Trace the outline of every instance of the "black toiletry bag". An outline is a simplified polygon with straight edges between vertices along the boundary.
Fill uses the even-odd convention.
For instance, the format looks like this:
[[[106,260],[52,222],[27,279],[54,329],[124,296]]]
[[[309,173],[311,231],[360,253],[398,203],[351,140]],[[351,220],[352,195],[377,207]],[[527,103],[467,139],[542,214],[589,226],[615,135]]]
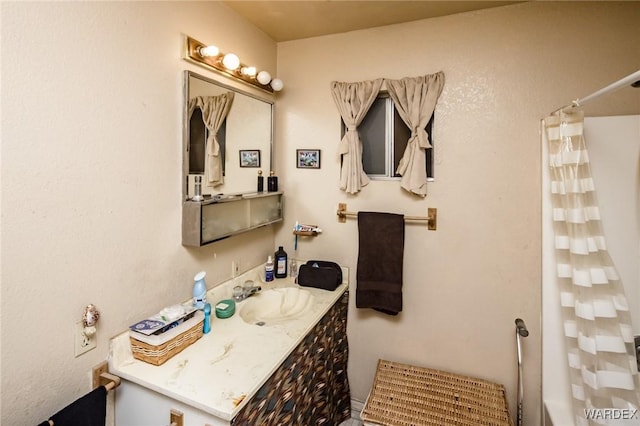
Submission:
[[[315,260],[308,261],[299,268],[297,281],[300,286],[313,287],[333,291],[342,283],[342,271],[339,265],[334,262]]]

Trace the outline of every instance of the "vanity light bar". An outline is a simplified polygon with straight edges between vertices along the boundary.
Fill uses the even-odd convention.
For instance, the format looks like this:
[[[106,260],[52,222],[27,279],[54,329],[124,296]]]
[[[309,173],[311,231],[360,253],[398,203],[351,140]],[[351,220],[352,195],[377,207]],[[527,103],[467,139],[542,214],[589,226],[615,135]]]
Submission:
[[[261,89],[269,93],[274,93],[282,88],[282,84],[280,80],[271,78],[263,84],[257,79],[255,72],[255,67],[251,67],[241,63],[236,55],[230,53],[226,54],[219,51],[216,55],[202,54],[207,51],[208,46],[188,36],[185,36],[183,59],[219,73],[228,77],[232,77]],[[229,69],[223,64],[223,60],[228,63],[230,56],[233,62],[237,62],[237,67],[234,69]],[[261,73],[269,74],[263,71]]]

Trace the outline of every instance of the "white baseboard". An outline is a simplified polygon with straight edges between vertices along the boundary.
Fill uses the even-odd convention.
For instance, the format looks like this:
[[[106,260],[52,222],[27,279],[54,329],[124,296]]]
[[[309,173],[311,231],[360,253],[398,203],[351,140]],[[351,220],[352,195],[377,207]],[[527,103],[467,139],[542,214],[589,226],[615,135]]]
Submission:
[[[360,415],[365,404],[363,401],[360,401],[352,398],[351,401],[351,417],[354,419],[361,420]]]

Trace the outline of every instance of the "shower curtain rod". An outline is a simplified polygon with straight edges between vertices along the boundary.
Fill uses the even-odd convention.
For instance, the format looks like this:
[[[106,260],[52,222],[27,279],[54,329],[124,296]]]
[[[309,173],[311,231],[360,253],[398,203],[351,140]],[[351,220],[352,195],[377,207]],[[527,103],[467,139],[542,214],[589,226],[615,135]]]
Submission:
[[[569,108],[579,107],[592,100],[601,96],[612,92],[622,88],[640,80],[640,70],[635,72],[603,88],[593,93],[582,98],[577,99],[571,102],[571,104],[566,105],[552,112],[551,115]]]

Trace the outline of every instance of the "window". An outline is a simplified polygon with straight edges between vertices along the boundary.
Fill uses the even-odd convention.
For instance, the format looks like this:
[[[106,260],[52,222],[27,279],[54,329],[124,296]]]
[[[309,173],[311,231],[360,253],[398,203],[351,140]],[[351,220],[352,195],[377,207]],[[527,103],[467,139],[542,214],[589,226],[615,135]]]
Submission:
[[[362,160],[365,173],[372,179],[400,178],[396,171],[412,132],[403,121],[396,110],[392,98],[385,92],[381,92],[372,105],[364,119],[358,128],[359,135],[363,145],[363,151]],[[426,149],[426,172],[428,181],[433,181],[433,149]],[[429,141],[433,147],[432,130],[434,117],[433,114],[425,129],[429,135]],[[347,131],[343,121],[342,126],[342,136]]]

